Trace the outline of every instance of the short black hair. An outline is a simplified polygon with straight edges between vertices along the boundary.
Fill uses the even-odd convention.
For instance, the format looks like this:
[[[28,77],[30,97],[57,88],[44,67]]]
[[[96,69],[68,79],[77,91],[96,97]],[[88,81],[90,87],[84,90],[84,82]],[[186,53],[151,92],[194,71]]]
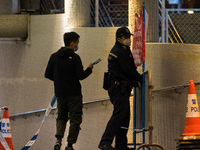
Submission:
[[[65,46],[69,46],[71,42],[75,42],[78,41],[78,40],[80,36],[75,32],[68,32],[64,33],[63,39],[64,39]]]

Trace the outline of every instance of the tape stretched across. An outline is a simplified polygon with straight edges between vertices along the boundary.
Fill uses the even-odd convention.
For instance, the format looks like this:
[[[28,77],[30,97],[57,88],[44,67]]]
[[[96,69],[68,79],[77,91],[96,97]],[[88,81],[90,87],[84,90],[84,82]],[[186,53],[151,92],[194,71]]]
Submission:
[[[35,134],[31,139],[21,150],[28,150],[35,142],[37,138],[41,128],[46,118],[50,112],[55,103],[56,99],[56,96],[54,96],[51,102],[47,108],[43,119],[41,124],[39,128]]]

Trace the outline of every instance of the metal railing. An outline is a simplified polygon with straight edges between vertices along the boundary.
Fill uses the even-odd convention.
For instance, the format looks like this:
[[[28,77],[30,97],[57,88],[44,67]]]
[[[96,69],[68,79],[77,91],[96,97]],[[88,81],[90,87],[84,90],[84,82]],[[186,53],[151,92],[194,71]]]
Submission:
[[[172,44],[173,43],[183,43],[183,41],[180,36],[180,35],[177,30],[170,16],[167,14],[167,18],[168,20],[166,24],[168,25],[167,32],[169,34],[167,34]],[[167,37],[166,38],[167,40]]]
[[[99,16],[101,20],[105,21],[107,24],[107,26],[109,22],[113,28],[114,26],[113,22],[104,4],[102,0],[98,1],[100,2],[100,8],[99,6],[100,10],[99,8],[100,12],[100,16]],[[103,12],[104,10],[104,14]]]
[[[198,31],[200,19],[200,9],[166,9],[166,34],[165,36],[167,44],[168,42],[175,43],[183,43],[198,44],[200,43]],[[192,11],[194,13],[192,14],[188,14],[188,11]]]
[[[42,113],[40,112],[44,112],[47,110],[45,109],[42,109],[38,110],[31,111],[20,113],[9,115],[10,118],[15,117],[28,115],[33,114]],[[83,102],[83,105],[91,104],[96,103],[102,102],[110,100],[109,98],[107,98],[103,99],[95,100],[91,101]],[[53,107],[52,110],[55,110],[56,108],[57,107]]]
[[[110,27],[110,26],[114,27],[113,21],[112,20],[102,0],[97,1],[93,0],[91,0],[91,5],[90,3],[91,10],[90,12],[92,20],[94,21],[92,22],[97,22],[98,26],[101,27]],[[95,7],[97,7],[97,5],[98,5],[98,12],[99,13],[95,12]],[[99,4],[97,4],[94,3],[99,2]],[[98,17],[95,16],[98,15]],[[97,19],[99,20],[96,20]]]
[[[158,92],[162,92],[166,91],[175,90],[183,88],[186,88],[190,85],[188,84],[184,85],[172,86],[164,88],[163,88],[152,90],[152,93]],[[15,117],[28,115],[33,114],[44,112],[47,110],[45,109],[42,109],[38,110],[31,111],[20,113],[9,115],[10,118]],[[83,102],[83,105],[85,105],[97,103],[102,102],[100,103],[110,100],[109,98],[105,98],[103,99],[93,100],[91,101]],[[196,82],[193,84],[197,85],[200,85],[200,82]],[[53,107],[52,110],[55,110],[56,108],[57,107]],[[131,96],[133,96],[132,94]]]
[[[180,36],[173,22],[168,13],[165,12],[168,10],[172,10],[170,9],[166,9],[165,7],[165,3],[162,3],[166,1],[160,0],[159,0],[159,6],[158,4],[159,14],[159,28],[161,29],[160,36],[162,40],[163,44],[165,42],[165,38],[167,42],[169,42],[168,39],[169,39],[171,43],[183,43],[183,41]]]
[[[166,9],[165,6],[165,0],[159,0],[158,8],[159,12],[159,27],[160,31],[159,33],[160,37],[159,41],[165,43],[163,42],[170,43],[168,42],[175,43],[185,43],[196,44],[200,44],[199,36],[198,31],[200,19],[200,9]],[[192,11],[194,13],[192,14],[187,14],[188,11]]]
[[[161,0],[159,0],[158,8],[159,12],[159,21],[160,35],[161,39],[160,42],[162,39],[163,44],[165,41],[165,34],[166,30],[164,29],[166,29],[165,24],[165,10],[166,12],[165,7],[165,1]]]
[[[127,26],[128,24],[128,3],[123,3],[123,1],[116,1],[120,4],[116,4],[114,3],[115,1],[113,0],[108,0],[110,1],[104,0],[91,0],[91,5],[90,3],[91,9],[91,13],[90,11],[91,17],[91,25],[92,27],[95,23],[95,26],[104,27],[124,26]]]

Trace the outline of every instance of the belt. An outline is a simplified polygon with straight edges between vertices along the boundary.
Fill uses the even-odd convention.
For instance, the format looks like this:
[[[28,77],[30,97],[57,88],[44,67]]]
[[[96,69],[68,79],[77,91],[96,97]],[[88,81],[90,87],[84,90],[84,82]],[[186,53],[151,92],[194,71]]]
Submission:
[[[111,80],[111,83],[116,85],[120,85],[122,83],[120,81],[116,80]]]

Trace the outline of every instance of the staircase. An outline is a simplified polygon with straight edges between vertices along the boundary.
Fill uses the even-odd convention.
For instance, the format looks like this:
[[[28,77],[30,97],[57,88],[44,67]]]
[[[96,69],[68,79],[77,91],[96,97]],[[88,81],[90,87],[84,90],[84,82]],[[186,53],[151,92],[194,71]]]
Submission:
[[[128,0],[99,0],[99,26],[102,27],[120,26],[128,26]],[[91,0],[91,26],[94,26],[95,18],[95,0]]]

